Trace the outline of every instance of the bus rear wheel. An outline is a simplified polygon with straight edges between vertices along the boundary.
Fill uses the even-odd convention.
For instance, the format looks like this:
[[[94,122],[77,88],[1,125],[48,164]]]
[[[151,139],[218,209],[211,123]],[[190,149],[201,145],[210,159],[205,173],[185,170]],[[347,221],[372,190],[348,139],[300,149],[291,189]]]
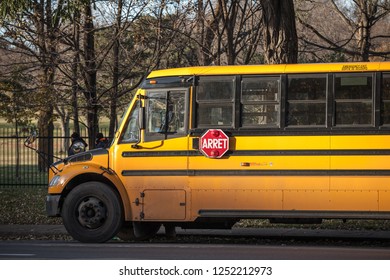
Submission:
[[[150,239],[154,237],[157,233],[161,226],[161,223],[155,222],[125,222],[122,227],[118,233],[117,236],[124,241],[142,241]]]
[[[123,214],[121,202],[117,193],[106,184],[99,182],[86,182],[78,186],[69,193],[64,202],[61,213],[65,227],[71,236],[78,241],[92,243],[99,243],[107,241],[114,237],[121,228],[123,221]]]

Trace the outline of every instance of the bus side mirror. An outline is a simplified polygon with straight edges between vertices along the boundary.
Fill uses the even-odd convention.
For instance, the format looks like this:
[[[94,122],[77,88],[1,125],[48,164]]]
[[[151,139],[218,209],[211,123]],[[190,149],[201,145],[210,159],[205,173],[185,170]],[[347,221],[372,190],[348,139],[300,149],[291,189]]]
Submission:
[[[32,145],[30,144],[34,143],[37,138],[37,133],[38,132],[34,131],[25,139],[24,145],[27,146]]]

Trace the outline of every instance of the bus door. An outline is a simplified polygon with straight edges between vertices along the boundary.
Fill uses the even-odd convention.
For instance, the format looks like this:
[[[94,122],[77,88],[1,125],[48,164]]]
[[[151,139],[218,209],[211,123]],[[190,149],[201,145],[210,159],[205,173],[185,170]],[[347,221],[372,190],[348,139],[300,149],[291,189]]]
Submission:
[[[188,152],[188,139],[187,135],[188,125],[189,92],[188,88],[175,88],[173,89],[157,89],[147,90],[145,96],[141,97],[144,101],[142,107],[140,99],[133,108],[123,132],[122,141],[119,142],[117,154],[119,158],[116,169],[120,173],[134,207],[133,219],[142,221],[171,220],[182,220],[186,218],[186,187]],[[142,121],[142,130],[138,127],[140,117]],[[129,142],[125,137],[134,137]]]

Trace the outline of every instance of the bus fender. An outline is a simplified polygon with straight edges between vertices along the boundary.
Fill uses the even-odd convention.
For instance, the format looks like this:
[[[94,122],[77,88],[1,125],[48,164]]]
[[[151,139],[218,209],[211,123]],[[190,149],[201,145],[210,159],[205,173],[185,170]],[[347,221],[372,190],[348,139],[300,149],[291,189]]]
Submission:
[[[53,195],[60,194],[63,199],[69,192],[78,185],[84,182],[89,181],[99,181],[107,184],[118,191],[122,202],[124,214],[124,220],[131,220],[131,206],[129,198],[125,188],[121,181],[118,177],[115,172],[109,169],[99,166],[83,163],[81,169],[79,164],[71,166],[68,166],[65,173],[60,174],[61,178],[56,186],[49,186],[49,195]]]

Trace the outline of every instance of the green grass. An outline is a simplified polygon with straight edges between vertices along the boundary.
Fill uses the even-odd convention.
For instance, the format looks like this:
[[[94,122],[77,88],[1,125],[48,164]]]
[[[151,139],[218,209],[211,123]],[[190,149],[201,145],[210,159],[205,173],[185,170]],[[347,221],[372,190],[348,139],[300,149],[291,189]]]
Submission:
[[[17,165],[10,165],[4,166],[0,165],[0,185],[5,186],[11,186],[15,185],[20,186],[26,186],[43,185],[47,184],[48,176],[47,172],[39,172],[37,165],[31,164],[33,165],[20,165],[17,169]]]

